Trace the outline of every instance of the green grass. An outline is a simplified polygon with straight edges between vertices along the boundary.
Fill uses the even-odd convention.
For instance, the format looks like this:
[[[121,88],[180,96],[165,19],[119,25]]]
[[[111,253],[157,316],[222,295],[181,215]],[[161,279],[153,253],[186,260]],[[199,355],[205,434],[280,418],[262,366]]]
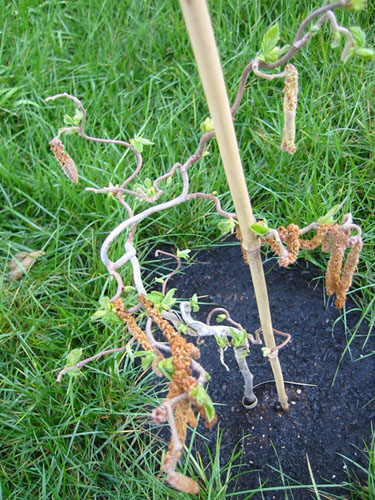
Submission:
[[[82,100],[88,112],[87,133],[95,136],[128,139],[139,133],[156,143],[145,150],[143,178],[166,172],[175,161],[185,161],[196,148],[200,124],[208,113],[178,3],[164,0],[115,3],[107,1],[7,1],[0,11],[0,188],[3,202],[0,208],[1,265],[0,404],[0,498],[25,499],[184,498],[156,478],[162,446],[150,435],[149,411],[157,398],[151,376],[143,374],[122,354],[102,359],[86,368],[78,379],[64,378],[60,386],[54,381],[70,349],[81,346],[86,356],[127,341],[123,329],[100,326],[89,321],[99,298],[113,288],[99,259],[99,248],[106,235],[123,216],[114,199],[84,192],[85,187],[120,183],[135,167],[131,155],[117,147],[86,143],[75,136],[65,137],[66,149],[76,161],[82,181],[73,187],[60,171],[47,144],[63,124],[63,115],[75,112],[71,102],[44,103],[44,98],[59,92],[71,92]],[[297,153],[292,157],[280,153],[282,82],[263,82],[251,76],[235,122],[254,211],[275,226],[293,221],[303,226],[317,218],[338,202],[343,204],[342,213],[350,210],[366,234],[363,254],[351,294],[372,327],[374,323],[374,166],[374,64],[353,60],[345,67],[330,47],[326,29],[294,59],[300,73]],[[289,1],[264,2],[239,0],[209,2],[230,96],[233,100],[243,66],[257,53],[264,30],[279,19],[283,42],[288,42],[299,21],[320,2],[311,0],[291,11]],[[208,201],[191,201],[187,210],[176,207],[147,221],[140,227],[138,238],[141,256],[159,242],[198,249],[219,242],[216,211]],[[219,191],[224,209],[233,210],[215,144],[211,144],[211,153],[191,170],[191,191]],[[20,282],[10,282],[6,264],[20,250],[42,250],[46,253]],[[202,498],[226,498],[226,493],[221,484],[216,456],[208,471],[201,472],[196,457],[191,457],[189,466],[206,487]],[[374,38],[374,9],[371,5],[366,12],[338,14],[348,24],[362,25],[371,44]],[[316,252],[308,257],[322,267],[327,259]],[[171,187],[171,196],[179,190]]]

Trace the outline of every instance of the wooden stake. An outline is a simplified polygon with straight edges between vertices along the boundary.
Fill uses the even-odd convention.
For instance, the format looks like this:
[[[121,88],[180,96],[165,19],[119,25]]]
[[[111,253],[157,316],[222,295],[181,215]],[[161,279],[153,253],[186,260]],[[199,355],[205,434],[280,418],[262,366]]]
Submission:
[[[181,7],[195,56],[212,120],[214,125],[219,148],[243,239],[242,244],[247,256],[256,297],[261,326],[266,346],[272,348],[276,346],[274,337],[269,307],[268,297],[260,252],[260,240],[248,227],[255,222],[247,189],[239,152],[222,70],[207,5],[205,0],[180,0]],[[278,357],[269,360],[270,361],[275,380],[279,401],[284,411],[288,411],[289,407],[282,373]]]

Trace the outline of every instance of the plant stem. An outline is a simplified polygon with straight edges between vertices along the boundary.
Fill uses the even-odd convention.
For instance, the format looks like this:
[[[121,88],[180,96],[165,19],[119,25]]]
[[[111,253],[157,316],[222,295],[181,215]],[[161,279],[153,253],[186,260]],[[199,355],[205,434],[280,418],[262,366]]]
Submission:
[[[253,403],[255,408],[257,399],[253,391],[253,381],[254,377],[249,368],[246,359],[246,357],[248,350],[246,346],[240,347],[234,347],[234,354],[240,371],[243,377],[244,381],[244,396],[243,400],[247,401],[249,403]]]
[[[260,252],[260,240],[248,227],[255,222],[247,189],[239,152],[228,98],[221,66],[206,1],[200,0],[180,0],[181,6],[195,56],[212,120],[214,124],[218,144],[235,209],[243,238],[242,244],[248,258],[252,278],[259,312],[261,326],[266,346],[270,348],[276,347],[270,314],[268,298]],[[281,369],[278,357],[270,360],[275,380],[279,401],[283,409],[287,411],[289,407]]]

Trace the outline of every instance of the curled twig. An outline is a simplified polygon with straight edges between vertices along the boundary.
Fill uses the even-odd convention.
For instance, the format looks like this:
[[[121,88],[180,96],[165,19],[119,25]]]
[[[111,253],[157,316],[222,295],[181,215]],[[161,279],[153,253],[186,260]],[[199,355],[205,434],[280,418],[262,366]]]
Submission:
[[[166,277],[162,286],[162,294],[165,295],[166,291],[166,287],[169,280],[178,272],[181,267],[181,258],[176,255],[172,253],[160,250],[156,250],[155,255],[157,257],[160,255],[165,255],[169,257],[174,258],[177,262],[176,268]]]

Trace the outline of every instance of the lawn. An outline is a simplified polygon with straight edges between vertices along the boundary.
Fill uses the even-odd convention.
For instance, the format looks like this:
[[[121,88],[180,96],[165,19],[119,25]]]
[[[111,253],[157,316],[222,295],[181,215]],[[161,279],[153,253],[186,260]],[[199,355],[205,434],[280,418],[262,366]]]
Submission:
[[[113,197],[85,192],[85,188],[121,183],[134,167],[134,159],[126,149],[85,142],[74,134],[63,139],[80,172],[79,184],[71,184],[55,161],[48,144],[64,124],[64,114],[74,114],[74,107],[68,100],[45,104],[45,97],[62,92],[73,94],[83,102],[88,112],[86,131],[93,136],[128,140],[139,134],[155,143],[145,149],[142,180],[155,178],[176,162],[186,160],[197,147],[201,124],[208,112],[178,2],[137,0],[118,3],[105,1],[7,1],[0,14],[0,187],[3,201],[0,206],[1,268],[0,317],[0,498],[23,499],[160,499],[186,498],[159,480],[161,449],[165,446],[152,434],[148,416],[159,395],[150,372],[145,373],[124,354],[103,358],[86,369],[81,377],[55,382],[58,371],[65,365],[68,352],[82,346],[85,356],[127,343],[128,335],[120,326],[114,328],[90,321],[100,298],[114,290],[98,254],[103,239],[122,217],[123,210]],[[280,152],[283,91],[282,81],[265,82],[251,75],[235,123],[254,213],[274,227],[294,222],[303,227],[318,218],[335,204],[342,204],[339,216],[350,211],[364,233],[364,249],[350,294],[371,336],[375,318],[374,269],[374,144],[374,63],[353,59],[346,65],[340,62],[340,53],[330,48],[331,36],[326,27],[292,61],[299,69],[300,89],[297,122],[297,152],[292,156]],[[258,53],[264,31],[278,20],[283,43],[290,43],[300,21],[320,3],[316,0],[301,1],[291,10],[289,1],[218,0],[209,2],[230,98],[234,99],[243,67]],[[148,219],[140,227],[136,238],[145,262],[152,247],[164,244],[183,249],[206,248],[220,243],[219,218],[210,201],[192,200],[187,208],[176,207]],[[233,210],[216,144],[212,142],[209,154],[191,169],[191,191],[218,192],[224,210]],[[192,453],[186,466],[204,485],[203,499],[229,498],[219,473],[236,475],[230,464],[219,464],[220,446],[206,469]],[[45,252],[23,279],[14,282],[9,278],[7,264],[17,252],[38,250]],[[348,25],[360,25],[366,32],[369,45],[374,45],[375,8],[371,5],[360,13],[339,12],[338,19]],[[305,256],[323,270],[328,257],[318,251]],[[347,331],[347,351],[356,330]],[[280,480],[281,495],[291,495]],[[131,283],[130,268],[123,280]],[[178,192],[178,186],[171,186],[171,196]],[[355,487],[353,473],[348,481]],[[374,445],[370,454],[374,466]],[[253,494],[262,495],[262,486]],[[350,311],[344,310],[343,323]]]

